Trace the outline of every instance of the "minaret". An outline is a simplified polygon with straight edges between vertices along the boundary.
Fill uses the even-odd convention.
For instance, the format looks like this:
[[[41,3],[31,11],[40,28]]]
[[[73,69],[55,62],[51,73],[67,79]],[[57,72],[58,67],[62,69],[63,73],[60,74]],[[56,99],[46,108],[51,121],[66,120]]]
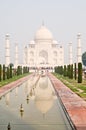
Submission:
[[[73,58],[72,47],[72,43],[69,43],[69,63],[70,65],[73,64]]]
[[[78,34],[77,37],[77,43],[78,41],[77,46],[77,64],[81,62],[82,64],[82,59],[81,46],[81,34]]]
[[[6,36],[5,41],[6,39],[5,48],[5,64],[7,67],[10,63],[10,48],[9,35],[7,33]]]
[[[18,64],[18,46],[19,45],[15,44],[15,68],[17,68]]]

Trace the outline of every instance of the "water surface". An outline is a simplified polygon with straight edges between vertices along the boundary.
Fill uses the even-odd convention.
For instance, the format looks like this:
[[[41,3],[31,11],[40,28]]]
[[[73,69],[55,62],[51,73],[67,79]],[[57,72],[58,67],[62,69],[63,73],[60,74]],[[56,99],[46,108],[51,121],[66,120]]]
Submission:
[[[41,77],[36,85],[34,85],[34,83],[37,79],[39,77],[35,76],[32,79],[32,77],[21,85],[17,87],[2,97],[0,101],[0,130],[7,130],[7,125],[10,121],[11,126],[11,130],[50,130],[72,130],[61,107],[58,97],[56,95],[52,85],[48,77],[47,76],[43,77]],[[21,104],[22,104],[24,111],[25,112],[20,112],[20,108]]]

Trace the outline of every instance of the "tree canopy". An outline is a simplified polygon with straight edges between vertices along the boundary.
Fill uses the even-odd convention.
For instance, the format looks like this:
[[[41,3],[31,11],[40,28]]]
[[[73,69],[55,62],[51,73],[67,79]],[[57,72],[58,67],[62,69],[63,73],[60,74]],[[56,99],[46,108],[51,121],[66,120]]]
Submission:
[[[84,66],[86,66],[86,53],[85,51],[82,55],[82,61]]]

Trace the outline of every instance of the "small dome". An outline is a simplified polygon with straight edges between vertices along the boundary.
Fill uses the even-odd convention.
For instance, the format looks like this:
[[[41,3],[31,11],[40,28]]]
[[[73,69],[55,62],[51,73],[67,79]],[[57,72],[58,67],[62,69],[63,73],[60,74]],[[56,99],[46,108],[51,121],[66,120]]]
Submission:
[[[35,35],[35,40],[52,40],[53,38],[52,34],[43,24],[39,29],[39,31],[38,29]]]

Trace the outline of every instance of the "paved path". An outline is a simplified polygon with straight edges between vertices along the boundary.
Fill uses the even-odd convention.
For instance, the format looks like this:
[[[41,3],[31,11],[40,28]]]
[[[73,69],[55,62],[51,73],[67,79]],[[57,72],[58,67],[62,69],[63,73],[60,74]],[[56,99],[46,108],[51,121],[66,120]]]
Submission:
[[[71,119],[76,127],[77,130],[86,130],[86,101],[85,101],[73,92],[67,87],[59,80],[53,75],[51,74],[49,74],[49,77],[52,82],[53,85],[56,91],[60,97],[68,113],[71,118]]]
[[[4,94],[8,92],[21,84],[25,81],[29,79],[27,78],[29,78],[33,75],[29,75],[29,76],[24,77],[17,80],[4,86],[0,88],[0,97]]]

